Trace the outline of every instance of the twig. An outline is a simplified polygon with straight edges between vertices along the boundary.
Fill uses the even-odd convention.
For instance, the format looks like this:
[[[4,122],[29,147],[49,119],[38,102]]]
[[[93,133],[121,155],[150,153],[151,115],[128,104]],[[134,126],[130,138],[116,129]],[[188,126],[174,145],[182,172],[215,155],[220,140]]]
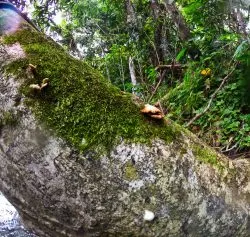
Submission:
[[[158,89],[158,88],[160,85],[162,81],[166,74],[166,70],[165,69],[162,73],[158,83],[157,84],[149,99],[148,101],[152,101],[151,100],[155,94]]]
[[[240,152],[242,153],[233,154],[229,155],[231,154],[226,155],[231,159],[236,159],[241,157],[242,158],[249,158],[250,154],[250,152]]]
[[[223,151],[224,147],[220,150],[222,153],[228,152],[235,149],[236,147],[237,149],[238,143],[236,143],[231,147],[228,146],[228,144],[225,148],[225,151],[224,149]]]
[[[171,64],[169,65],[159,65],[154,69],[156,70],[173,69],[173,70],[176,69],[182,69],[187,67],[187,65],[175,64]]]
[[[164,111],[160,102],[159,100],[158,104],[159,102],[159,107],[163,115],[165,115]]]
[[[211,97],[205,109],[201,112],[197,114],[196,115],[196,116],[191,119],[185,126],[187,127],[191,125],[192,124],[204,114],[208,111],[212,103],[214,98],[215,98],[218,93],[222,88],[229,78],[234,71],[235,70],[235,66],[233,69],[233,70],[230,71],[228,75],[225,76],[220,85],[211,96]]]

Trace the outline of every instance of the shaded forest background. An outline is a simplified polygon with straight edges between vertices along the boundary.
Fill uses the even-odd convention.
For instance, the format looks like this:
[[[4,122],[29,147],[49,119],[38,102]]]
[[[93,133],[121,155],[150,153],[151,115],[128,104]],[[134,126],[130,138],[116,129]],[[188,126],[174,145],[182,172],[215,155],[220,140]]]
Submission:
[[[212,146],[234,159],[240,156],[248,157],[250,153],[250,75],[249,6],[248,1],[218,0],[80,0],[13,0],[12,3],[24,12],[28,12],[28,16],[47,34],[51,36],[74,56],[87,61],[105,75],[107,79],[123,91],[132,93],[146,103],[155,104],[165,113],[167,117],[185,126]]]

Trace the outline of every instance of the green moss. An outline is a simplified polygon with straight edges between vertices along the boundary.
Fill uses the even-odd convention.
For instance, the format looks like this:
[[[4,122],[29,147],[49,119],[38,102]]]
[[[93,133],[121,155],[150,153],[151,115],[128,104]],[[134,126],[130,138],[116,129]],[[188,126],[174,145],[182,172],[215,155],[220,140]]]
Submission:
[[[158,137],[168,142],[172,141],[179,132],[174,130],[174,126],[166,125],[164,121],[160,121],[152,120],[143,116],[140,112],[140,108],[133,103],[130,95],[123,94],[106,80],[95,70],[85,63],[75,59],[67,54],[61,47],[41,33],[27,30],[22,30],[13,35],[5,36],[4,41],[5,44],[12,44],[18,41],[26,52],[27,58],[13,62],[5,69],[10,73],[27,78],[21,87],[21,92],[27,96],[26,103],[37,117],[55,131],[59,135],[81,150],[94,146],[110,148],[116,143],[117,139],[123,138],[125,140],[133,142],[147,142],[154,138]],[[40,92],[35,93],[30,91],[29,84],[40,84],[44,78],[49,78],[49,85]],[[28,62],[37,66],[33,79],[27,76],[27,70]]]
[[[216,167],[220,170],[223,171],[225,167],[224,167],[222,162],[219,160],[218,155],[217,153],[210,148],[208,147],[203,146],[200,144],[197,144],[193,145],[193,150],[194,154],[198,160],[199,160],[206,163],[210,164],[214,167]]]
[[[16,115],[11,111],[7,111],[5,112],[1,112],[0,121],[0,127],[7,126],[16,126],[18,124],[19,120],[17,115]]]
[[[180,153],[182,156],[186,154],[187,154],[187,149],[183,147],[180,148]]]
[[[137,180],[139,177],[139,175],[136,169],[132,163],[131,162],[127,162],[124,170],[125,173],[124,174],[125,179],[130,181]]]
[[[14,74],[17,78],[23,76],[28,64],[29,64],[29,63],[28,59],[24,60],[26,59],[20,59],[22,60],[17,60],[13,62],[12,62],[10,67],[6,67],[6,73],[10,73]]]

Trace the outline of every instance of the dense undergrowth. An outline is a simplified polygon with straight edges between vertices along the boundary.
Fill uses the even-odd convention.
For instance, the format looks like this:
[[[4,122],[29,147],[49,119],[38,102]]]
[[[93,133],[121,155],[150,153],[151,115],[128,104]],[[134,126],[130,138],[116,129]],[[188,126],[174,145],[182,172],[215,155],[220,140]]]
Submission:
[[[196,61],[185,58],[185,55],[181,55],[180,62],[188,65],[183,75],[183,79],[178,81],[174,86],[168,87],[166,95],[161,100],[164,105],[168,110],[167,116],[187,126],[191,130],[207,141],[211,145],[233,158],[243,155],[247,157],[250,146],[250,79],[249,75],[250,69],[250,49],[248,36],[227,26],[226,19],[228,12],[225,12],[225,5],[211,1],[210,4],[205,1],[198,1],[194,4],[184,5],[183,12],[188,22],[193,28],[193,35],[196,46],[199,50],[200,54]],[[208,14],[215,10],[214,17]],[[212,8],[204,8],[200,13],[201,7],[207,6]]]
[[[227,58],[210,57],[208,61],[204,57],[198,62],[191,62],[185,72],[183,80],[177,83],[174,87],[170,87],[168,92],[162,99],[162,105],[168,109],[167,116],[181,124],[186,125],[194,132],[207,141],[211,145],[228,154],[235,158],[235,155],[247,150],[250,146],[250,114],[249,87],[248,74],[249,66],[245,59],[240,57],[229,62],[230,56],[232,59],[233,53]],[[191,124],[188,123],[198,114],[202,115]],[[204,70],[209,71],[209,75],[201,75]],[[223,52],[216,51],[216,55],[222,56]],[[217,91],[224,79],[226,83]],[[209,109],[204,113],[202,112],[207,108]],[[212,100],[213,93],[215,95]]]

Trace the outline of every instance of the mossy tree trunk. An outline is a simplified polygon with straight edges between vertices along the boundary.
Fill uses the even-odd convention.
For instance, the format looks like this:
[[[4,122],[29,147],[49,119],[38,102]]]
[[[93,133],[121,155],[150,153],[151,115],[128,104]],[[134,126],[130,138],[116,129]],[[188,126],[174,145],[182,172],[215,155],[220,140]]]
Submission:
[[[0,21],[5,23],[1,24],[0,55],[0,189],[18,210],[25,224],[41,236],[217,236],[249,236],[250,230],[249,212],[250,208],[249,160],[240,160],[230,161],[204,144],[192,134],[170,121],[155,121],[140,114],[140,103],[134,101],[130,95],[122,93],[114,87],[97,72],[86,64],[71,57],[59,46],[50,39],[34,29],[16,12],[0,8]],[[144,214],[147,209],[155,217],[150,221],[145,219]]]

